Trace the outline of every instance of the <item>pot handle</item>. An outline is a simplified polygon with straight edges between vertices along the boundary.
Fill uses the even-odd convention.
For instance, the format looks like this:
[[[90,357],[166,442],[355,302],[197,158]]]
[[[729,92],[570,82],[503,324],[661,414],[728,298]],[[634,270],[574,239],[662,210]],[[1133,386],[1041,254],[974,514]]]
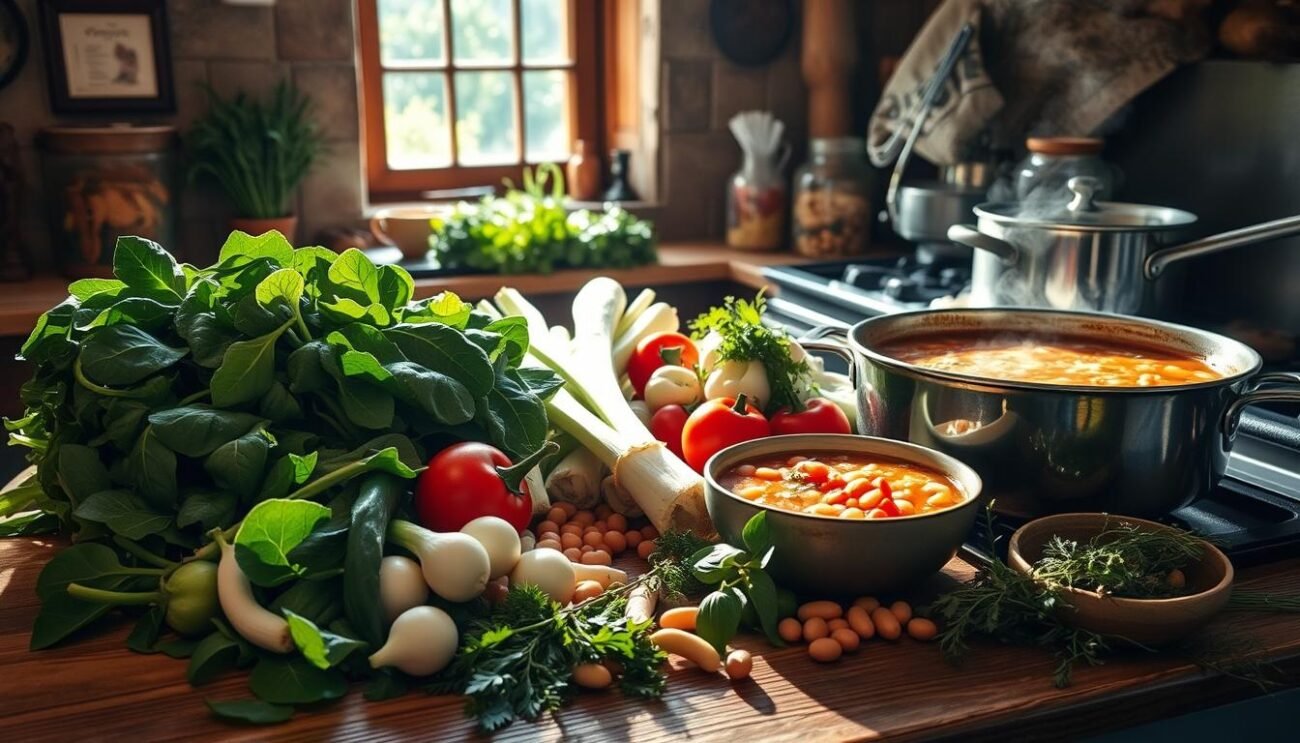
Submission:
[[[1163,248],[1150,254],[1145,261],[1144,271],[1147,279],[1154,279],[1161,275],[1168,264],[1189,258],[1200,256],[1300,233],[1300,215],[1249,226],[1176,246]]]
[[[1009,242],[984,234],[971,225],[955,224],[948,227],[947,236],[949,240],[969,247],[986,251],[998,256],[1007,266],[1014,265],[1019,259],[1019,250]]]
[[[795,340],[806,350],[826,352],[840,357],[847,362],[848,375],[851,385],[857,386],[857,370],[854,355],[847,343],[847,336],[842,328],[828,325],[811,328],[807,333]]]
[[[1260,375],[1250,380],[1248,388],[1226,408],[1222,422],[1222,432],[1224,448],[1228,448],[1237,432],[1242,412],[1246,406],[1263,402],[1300,402],[1300,373],[1290,372],[1274,372]]]

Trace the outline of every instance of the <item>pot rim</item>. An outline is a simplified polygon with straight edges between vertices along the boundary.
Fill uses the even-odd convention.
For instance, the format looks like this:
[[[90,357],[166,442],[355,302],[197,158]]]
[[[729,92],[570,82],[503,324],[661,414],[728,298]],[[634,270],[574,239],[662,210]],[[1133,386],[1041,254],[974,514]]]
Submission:
[[[877,364],[912,377],[989,390],[1001,391],[1010,389],[1031,392],[1055,392],[1079,395],[1159,395],[1231,385],[1254,376],[1262,366],[1262,358],[1253,348],[1235,339],[1192,327],[1146,318],[1100,312],[1017,307],[921,309],[878,316],[861,321],[849,328],[847,338],[851,349]],[[909,318],[931,315],[1001,315],[1005,314],[1050,316],[1060,318],[1073,318],[1079,321],[1106,322],[1142,326],[1172,335],[1199,339],[1203,344],[1225,348],[1225,353],[1237,353],[1250,360],[1244,368],[1216,379],[1181,384],[1146,387],[1118,387],[1056,384],[1018,380],[1007,380],[928,368],[899,360],[868,347],[859,340],[859,335],[871,326],[885,326],[892,322],[904,322]],[[1072,334],[1065,331],[1055,334],[1065,336]],[[937,334],[944,330],[936,328],[933,332]]]
[[[955,457],[931,448],[908,442],[889,438],[856,434],[832,434],[800,433],[765,437],[733,444],[717,452],[706,462],[703,474],[708,487],[741,504],[780,515],[814,520],[820,523],[873,524],[901,523],[947,516],[979,505],[983,491],[983,480],[973,468]],[[964,501],[948,508],[931,512],[880,519],[850,520],[802,513],[744,499],[719,483],[715,475],[724,461],[741,456],[765,443],[779,441],[790,443],[792,448],[781,449],[791,454],[798,454],[792,447],[801,439],[838,442],[827,445],[812,445],[804,448],[837,453],[868,454],[879,454],[939,471],[959,486],[966,497]],[[880,444],[905,450],[907,454],[892,455],[879,452]],[[728,465],[737,463],[729,460]]]
[[[1021,205],[1016,202],[985,202],[974,207],[973,211],[978,218],[986,219],[1009,228],[1036,228],[1088,233],[1105,232],[1155,233],[1171,231],[1187,227],[1198,221],[1198,217],[1192,213],[1171,207],[1113,202],[1097,202],[1097,206],[1117,214],[1125,213],[1138,214],[1149,212],[1162,220],[1158,223],[1146,224],[1101,223],[1092,224],[1060,218],[1037,218],[1018,216],[1006,213],[1020,209]],[[1103,210],[1092,214],[1106,214]]]

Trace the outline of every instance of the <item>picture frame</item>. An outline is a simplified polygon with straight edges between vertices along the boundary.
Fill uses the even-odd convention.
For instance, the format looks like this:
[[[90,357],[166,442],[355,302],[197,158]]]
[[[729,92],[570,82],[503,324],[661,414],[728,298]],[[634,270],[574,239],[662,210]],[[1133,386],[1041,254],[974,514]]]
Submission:
[[[50,106],[56,115],[75,114],[174,113],[175,104],[165,0],[45,0],[39,5],[45,50]]]

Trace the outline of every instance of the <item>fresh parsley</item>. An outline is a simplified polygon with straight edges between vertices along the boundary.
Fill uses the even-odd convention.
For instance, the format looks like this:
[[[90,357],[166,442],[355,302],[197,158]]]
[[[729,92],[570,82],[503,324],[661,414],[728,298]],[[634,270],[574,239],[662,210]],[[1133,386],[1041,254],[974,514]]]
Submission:
[[[795,411],[802,409],[801,393],[813,387],[810,367],[804,360],[794,361],[790,352],[790,338],[784,331],[763,325],[762,319],[766,303],[761,291],[752,302],[728,296],[721,307],[713,307],[690,323],[693,339],[701,339],[711,331],[723,338],[717,350],[719,361],[759,361],[763,364],[771,391],[766,413],[785,408]]]

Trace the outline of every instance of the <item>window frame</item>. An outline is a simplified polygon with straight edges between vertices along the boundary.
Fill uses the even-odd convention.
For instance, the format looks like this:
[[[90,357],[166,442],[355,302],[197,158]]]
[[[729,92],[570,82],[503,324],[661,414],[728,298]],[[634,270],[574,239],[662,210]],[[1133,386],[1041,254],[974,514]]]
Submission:
[[[445,66],[428,66],[447,78],[449,125],[455,127],[455,99],[451,79],[459,71],[505,71],[516,79],[514,102],[517,164],[473,166],[454,163],[444,168],[394,170],[388,166],[384,120],[383,77],[385,69],[381,63],[377,0],[358,0],[358,51],[362,136],[367,184],[371,201],[388,201],[419,198],[423,192],[498,185],[507,177],[519,183],[526,163],[522,76],[529,69],[559,69],[567,71],[570,148],[577,139],[596,143],[598,152],[603,141],[599,68],[601,53],[597,31],[600,27],[601,3],[597,0],[568,0],[569,42],[570,64],[525,66],[523,62],[521,0],[511,0],[514,26],[514,57],[510,64],[457,66],[453,59],[450,38],[450,0],[432,0],[441,3],[444,16],[444,48],[448,51]],[[455,158],[458,145],[452,130],[452,151]],[[423,66],[404,66],[400,69],[424,70]]]

